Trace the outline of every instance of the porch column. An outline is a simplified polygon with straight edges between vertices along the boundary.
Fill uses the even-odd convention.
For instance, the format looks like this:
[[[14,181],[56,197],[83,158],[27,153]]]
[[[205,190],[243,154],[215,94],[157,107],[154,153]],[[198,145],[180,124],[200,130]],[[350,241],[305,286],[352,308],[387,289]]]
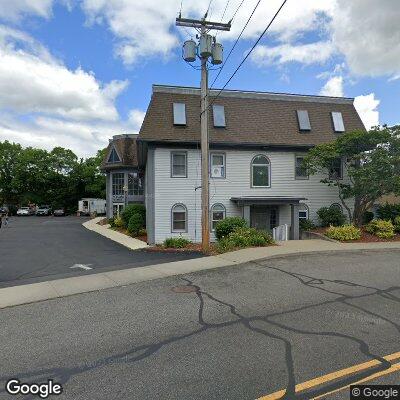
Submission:
[[[243,217],[245,220],[248,226],[250,227],[250,206],[248,205],[244,205],[243,208]]]
[[[290,239],[293,240],[299,240],[299,204],[291,204],[291,226]]]

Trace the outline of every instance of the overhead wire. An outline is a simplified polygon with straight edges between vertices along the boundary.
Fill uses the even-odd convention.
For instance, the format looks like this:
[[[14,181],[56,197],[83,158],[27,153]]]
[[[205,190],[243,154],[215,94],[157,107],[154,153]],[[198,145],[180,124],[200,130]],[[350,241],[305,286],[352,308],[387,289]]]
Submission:
[[[232,47],[229,52],[220,70],[217,75],[214,79],[210,87],[210,89],[211,89],[217,80],[230,57],[237,44],[245,30],[253,16],[261,1],[262,0],[258,0],[258,1],[244,26],[241,31]]]
[[[213,98],[212,102],[208,105],[207,109],[209,109],[211,106],[230,82],[253,51],[270,27],[288,0],[284,0],[281,5],[272,18],[264,30],[259,37],[250,50],[243,59],[230,77],[224,85],[219,91],[217,95]],[[206,111],[207,110],[203,110],[202,113]]]

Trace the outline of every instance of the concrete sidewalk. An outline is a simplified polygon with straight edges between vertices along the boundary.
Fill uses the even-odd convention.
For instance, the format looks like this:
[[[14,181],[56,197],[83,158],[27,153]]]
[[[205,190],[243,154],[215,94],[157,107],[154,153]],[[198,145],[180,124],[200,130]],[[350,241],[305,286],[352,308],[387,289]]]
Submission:
[[[121,233],[110,229],[110,225],[99,225],[98,222],[105,218],[103,217],[98,217],[90,220],[82,224],[86,229],[93,231],[130,249],[135,250],[148,247],[147,243],[144,242]]]
[[[318,252],[362,250],[387,249],[400,249],[400,242],[374,243],[351,243],[347,244],[335,243],[322,240],[300,240],[280,243],[279,246],[264,247],[244,249],[220,255],[143,267],[120,270],[37,283],[0,289],[0,308],[2,308],[61,297],[131,284],[144,281],[163,278],[169,276],[184,274],[204,270],[231,266],[262,259],[280,256]]]

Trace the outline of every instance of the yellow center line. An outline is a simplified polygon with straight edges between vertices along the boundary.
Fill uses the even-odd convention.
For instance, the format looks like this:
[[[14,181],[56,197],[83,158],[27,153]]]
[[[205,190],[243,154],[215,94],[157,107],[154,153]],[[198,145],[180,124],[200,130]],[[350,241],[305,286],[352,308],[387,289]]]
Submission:
[[[386,375],[399,371],[400,371],[400,363],[396,363],[398,364],[394,364],[389,368],[385,370],[378,372],[358,381],[351,384],[352,385],[360,384],[377,378]],[[342,387],[326,393],[317,397],[313,398],[313,400],[319,399],[328,395],[345,389],[350,387],[350,384],[347,385]]]
[[[380,364],[380,361],[375,359],[373,360],[356,365],[340,370],[318,377],[296,385],[295,390],[296,393],[312,388],[334,380],[340,378],[353,374],[357,372],[363,371]],[[258,400],[270,400],[279,399],[285,395],[286,392],[285,388],[281,390],[265,396],[260,397]],[[387,361],[392,361],[396,360],[400,358],[400,352],[398,352],[382,357]],[[389,371],[400,364],[396,364],[391,367],[379,373]],[[396,371],[386,372],[389,373]]]

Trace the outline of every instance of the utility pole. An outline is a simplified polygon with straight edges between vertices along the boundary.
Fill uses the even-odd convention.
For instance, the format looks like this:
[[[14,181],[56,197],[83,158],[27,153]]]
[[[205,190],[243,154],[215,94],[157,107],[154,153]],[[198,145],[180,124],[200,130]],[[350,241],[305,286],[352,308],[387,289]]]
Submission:
[[[202,20],[198,20],[183,18],[180,16],[176,20],[176,26],[193,27],[201,30],[198,38],[201,42],[197,45],[193,40],[186,41],[184,45],[184,59],[188,62],[192,62],[196,60],[196,55],[201,59],[201,112],[200,116],[201,128],[201,183],[202,229],[202,249],[205,253],[209,250],[210,236],[209,199],[209,147],[208,124],[209,108],[208,101],[208,72],[207,63],[210,56],[212,57],[212,63],[217,65],[222,63],[222,46],[214,41],[216,40],[207,33],[210,29],[217,30],[230,31],[231,23],[223,23],[206,21],[207,13]]]

